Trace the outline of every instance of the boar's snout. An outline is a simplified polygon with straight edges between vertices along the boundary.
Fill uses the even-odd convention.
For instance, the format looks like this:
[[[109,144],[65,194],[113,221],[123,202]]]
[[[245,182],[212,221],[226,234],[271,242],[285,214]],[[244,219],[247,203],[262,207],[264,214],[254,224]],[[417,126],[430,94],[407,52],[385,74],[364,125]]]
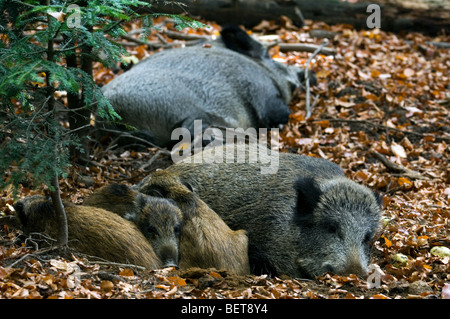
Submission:
[[[170,245],[169,245],[161,247],[161,248],[159,255],[163,265],[163,268],[170,267],[174,267],[178,270],[179,266],[178,250],[174,247]]]
[[[368,267],[366,264],[365,259],[358,250],[359,249],[355,248],[350,250],[349,254],[346,259],[346,260],[342,262],[337,260],[333,262],[327,261],[322,264],[322,268],[324,272],[330,272],[339,275],[345,275],[354,274],[363,278],[367,276],[368,271]]]

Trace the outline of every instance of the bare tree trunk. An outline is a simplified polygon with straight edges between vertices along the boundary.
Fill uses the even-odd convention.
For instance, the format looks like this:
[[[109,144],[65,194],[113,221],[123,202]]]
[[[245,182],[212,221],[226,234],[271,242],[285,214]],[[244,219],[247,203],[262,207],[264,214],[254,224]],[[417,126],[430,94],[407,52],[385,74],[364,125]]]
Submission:
[[[55,210],[56,216],[58,220],[59,230],[58,241],[58,245],[63,253],[67,253],[68,236],[68,232],[67,219],[64,207],[61,198],[59,185],[58,176],[55,171],[51,184],[53,189],[50,192],[52,203]],[[50,81],[50,72],[46,72],[46,80],[48,99],[48,106],[49,110],[53,112],[53,115],[55,115],[55,99],[54,94],[55,90]],[[54,46],[53,39],[49,39],[47,46],[47,60],[53,62],[54,58]],[[58,156],[57,146],[55,146],[54,155],[55,157]]]
[[[59,182],[57,174],[54,175],[51,185],[52,184],[53,189],[50,193],[51,199],[52,197],[52,202],[56,215],[59,228],[58,231],[58,237],[57,242],[59,246],[63,253],[67,252],[68,238],[68,227],[67,218],[60,194]]]

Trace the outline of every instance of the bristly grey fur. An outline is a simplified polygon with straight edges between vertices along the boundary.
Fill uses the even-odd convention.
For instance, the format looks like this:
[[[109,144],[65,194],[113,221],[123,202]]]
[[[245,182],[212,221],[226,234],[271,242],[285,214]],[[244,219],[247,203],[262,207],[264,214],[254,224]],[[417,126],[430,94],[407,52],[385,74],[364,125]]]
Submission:
[[[163,147],[172,145],[179,141],[171,141],[172,131],[178,127],[187,128],[193,137],[193,120],[202,120],[203,129],[212,126],[246,129],[250,127],[259,127],[270,128],[287,123],[290,111],[288,105],[292,98],[293,91],[300,86],[304,76],[303,70],[294,66],[289,66],[275,61],[269,56],[265,47],[238,27],[223,29],[221,40],[209,47],[197,46],[167,50],[155,54],[142,61],[128,71],[117,77],[102,88],[103,93],[126,124],[136,127],[140,134],[155,144]]]

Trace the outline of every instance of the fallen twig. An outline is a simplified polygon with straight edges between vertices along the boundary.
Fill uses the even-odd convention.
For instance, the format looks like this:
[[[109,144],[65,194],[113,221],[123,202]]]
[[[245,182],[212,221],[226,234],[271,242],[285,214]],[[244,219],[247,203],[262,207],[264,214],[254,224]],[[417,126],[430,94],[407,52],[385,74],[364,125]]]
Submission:
[[[31,253],[27,253],[21,257],[13,263],[7,266],[11,268],[23,261],[27,258],[30,257],[34,257],[57,250],[61,249],[60,248],[59,246],[55,246],[39,251],[35,251]]]
[[[168,151],[164,150],[158,150],[147,163],[143,164],[139,169],[144,171],[153,164],[160,155],[170,155],[172,154]],[[134,178],[142,174],[137,174],[139,175],[132,177]]]
[[[316,49],[306,62],[305,68],[305,72],[306,92],[306,119],[307,119],[311,116],[312,108],[310,104],[310,87],[309,74],[309,70],[310,64],[312,60],[321,50],[321,49],[329,43],[328,39],[324,39],[320,46],[316,48]],[[317,98],[314,99],[317,101]]]
[[[172,39],[185,40],[202,40],[206,41],[208,40],[212,40],[212,37],[208,36],[194,34],[190,34],[179,32],[167,30],[163,30],[161,33],[167,36]]]
[[[133,139],[158,149],[163,150],[161,147],[154,144],[147,140],[136,136],[130,133],[123,131],[105,128],[101,128],[101,131],[117,134],[118,134],[120,138],[125,137]]]
[[[388,159],[383,155],[375,151],[372,151],[371,154],[379,160],[387,169],[391,171],[399,174],[402,176],[407,177],[413,179],[429,179],[415,171],[409,169],[401,165],[394,163]]]
[[[446,42],[441,42],[429,41],[425,41],[425,44],[431,46],[438,47],[436,48],[450,49],[450,43]],[[415,44],[414,41],[405,40],[404,42],[410,45],[414,45]]]
[[[413,135],[422,137],[429,136],[430,136],[437,140],[441,140],[450,141],[450,137],[441,136],[437,136],[427,133],[422,133],[395,128],[381,124],[372,122],[367,120],[344,119],[336,118],[321,118],[323,119],[319,119],[312,121],[314,122],[318,122],[326,120],[326,121],[333,122],[341,122],[350,123],[363,124],[371,126],[388,131],[392,131],[408,135]]]
[[[309,31],[309,35],[312,37],[319,38],[325,38],[332,39],[337,35],[341,33],[337,32],[327,30],[319,29],[318,29],[314,29]]]
[[[294,43],[278,43],[280,51],[284,52],[295,51],[314,52],[318,50],[319,49],[320,54],[328,55],[332,55],[336,54],[336,50],[333,48],[324,47],[329,43],[328,41],[325,45],[321,44],[320,46],[314,44]]]
[[[150,50],[154,50],[164,46],[164,45],[165,44],[146,41],[139,39],[133,37],[129,35],[122,35],[121,37],[124,39],[137,44],[140,45],[146,45]]]
[[[101,265],[114,266],[126,268],[132,268],[143,271],[147,269],[145,267],[132,264],[116,263],[117,262],[106,261],[90,260],[89,258],[96,258],[95,256],[91,256],[83,254],[79,254],[87,257],[88,263],[97,264]]]

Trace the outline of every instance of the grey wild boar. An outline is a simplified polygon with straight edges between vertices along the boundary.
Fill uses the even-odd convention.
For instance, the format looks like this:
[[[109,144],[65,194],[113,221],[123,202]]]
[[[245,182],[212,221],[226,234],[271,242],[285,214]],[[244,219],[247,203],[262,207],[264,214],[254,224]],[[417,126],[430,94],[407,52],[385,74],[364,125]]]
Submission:
[[[201,131],[212,126],[230,128],[272,128],[287,123],[290,112],[288,105],[292,98],[294,90],[299,87],[304,77],[304,71],[300,68],[283,64],[272,59],[264,46],[238,27],[226,27],[222,30],[220,39],[209,46],[196,46],[167,50],[155,54],[142,61],[128,71],[118,76],[102,88],[104,96],[109,100],[116,111],[122,118],[123,123],[134,126],[137,130],[136,134],[162,147],[173,146],[179,139],[179,135],[171,136],[175,128],[184,128],[190,132],[191,137],[195,136],[194,120],[202,120]]]
[[[268,273],[279,276],[284,274],[294,277],[313,277],[329,271],[339,274],[353,273],[362,276],[366,275],[370,260],[370,243],[378,230],[381,214],[381,206],[379,198],[373,191],[348,179],[337,165],[324,159],[285,153],[278,153],[279,163],[277,172],[272,174],[261,174],[262,161],[267,163],[267,149],[263,152],[257,148],[246,148],[247,162],[237,163],[225,158],[227,145],[206,150],[169,167],[165,171],[167,175],[179,178],[182,183],[190,186],[199,197],[224,220],[231,229],[246,229],[249,240],[249,258],[251,270],[254,274]],[[210,161],[218,152],[224,156],[223,161]],[[138,184],[138,188],[145,189],[148,182],[146,177]],[[248,160],[251,156],[259,160],[252,163]]]

